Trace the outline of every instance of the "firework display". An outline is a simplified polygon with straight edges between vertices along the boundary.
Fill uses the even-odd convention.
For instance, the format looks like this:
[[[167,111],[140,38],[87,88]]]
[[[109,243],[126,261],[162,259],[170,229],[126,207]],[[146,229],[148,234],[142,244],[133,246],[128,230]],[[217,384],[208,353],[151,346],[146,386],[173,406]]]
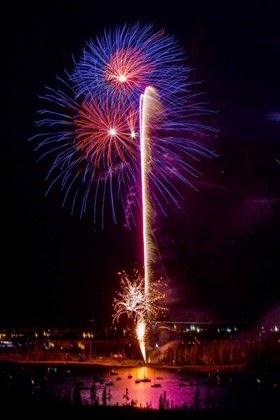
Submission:
[[[164,304],[165,295],[162,290],[166,286],[161,279],[155,281],[152,274],[150,281],[148,291],[146,287],[145,277],[140,271],[135,269],[132,276],[123,271],[119,273],[121,291],[119,291],[114,299],[113,308],[113,322],[118,322],[121,315],[127,315],[127,317],[132,319],[135,324],[136,337],[137,337],[144,360],[146,360],[145,339],[150,327],[155,323],[158,318],[166,313],[167,309]]]
[[[147,86],[152,86],[159,90],[165,99],[165,103],[176,107],[180,113],[180,103],[185,102],[180,99],[180,93],[184,95],[191,83],[188,80],[190,69],[183,65],[185,59],[183,50],[174,36],[165,34],[165,30],[154,31],[153,24],[142,27],[137,23],[132,26],[125,25],[114,30],[105,30],[103,35],[87,42],[80,59],[75,64],[74,72],[68,76],[75,87],[78,96],[91,96],[92,92],[101,96],[109,94],[113,99],[117,97],[129,102],[136,110],[139,104],[139,98]],[[176,98],[176,105],[172,103]]]
[[[121,279],[122,291],[114,302],[113,321],[117,321],[122,313],[134,319],[137,335],[144,359],[146,360],[145,339],[149,326],[163,310],[157,302],[164,297],[156,289],[152,277],[152,266],[156,258],[156,248],[153,233],[153,223],[157,208],[166,215],[166,205],[173,201],[178,207],[182,194],[179,185],[194,187],[190,178],[199,176],[198,170],[189,163],[204,157],[212,157],[216,154],[196,140],[217,129],[201,122],[201,117],[209,115],[207,104],[198,100],[200,94],[190,91],[194,84],[189,79],[191,69],[185,66],[184,52],[174,37],[166,34],[164,30],[155,31],[150,23],[142,28],[138,24],[131,26],[118,27],[113,31],[107,31],[94,42],[90,40],[86,45],[79,60],[75,61],[72,73],[65,72],[66,80],[58,77],[59,89],[47,88],[43,98],[52,108],[39,111],[41,117],[36,124],[44,131],[32,137],[39,142],[37,148],[42,151],[40,158],[54,156],[47,178],[51,182],[47,192],[59,182],[64,193],[63,206],[72,195],[72,213],[78,205],[81,217],[86,210],[89,199],[93,195],[94,223],[101,214],[102,227],[104,227],[106,205],[110,203],[113,223],[117,223],[119,208],[123,211],[126,226],[130,228],[136,219],[135,213],[140,210],[142,215],[144,259],[144,276],[137,272],[131,280],[123,271]]]
[[[149,136],[150,149],[149,188],[151,199],[162,212],[166,214],[168,204],[173,201],[178,207],[183,194],[177,184],[185,184],[195,189],[190,179],[200,175],[199,171],[191,165],[189,161],[196,161],[202,156],[211,157],[216,154],[195,140],[201,138],[217,128],[200,122],[200,116],[210,114],[206,103],[198,101],[199,94],[190,91],[194,83],[189,80],[191,69],[185,66],[184,52],[172,35],[168,35],[162,30],[155,32],[152,25],[141,27],[136,23],[133,27],[125,26],[114,31],[105,31],[103,36],[88,42],[79,60],[75,61],[73,73],[65,73],[65,79],[59,77],[57,81],[58,89],[48,88],[41,98],[49,106],[39,111],[40,117],[37,122],[40,133],[31,138],[39,143],[36,149],[41,152],[40,159],[48,157],[52,162],[47,178],[49,182],[47,193],[58,183],[64,192],[63,207],[69,199],[72,213],[77,208],[81,217],[86,210],[89,197],[93,197],[94,222],[101,222],[104,228],[104,208],[110,203],[112,219],[115,224],[123,213],[125,220],[124,224],[130,228],[135,222],[135,215],[142,206],[140,139],[141,126],[140,113],[140,99],[150,85],[160,97],[161,111],[157,113],[157,118],[150,119]]]
[[[125,314],[130,318],[137,323],[140,319],[145,319],[148,323],[149,319],[153,322],[158,319],[159,315],[164,313],[167,309],[163,305],[159,305],[159,301],[163,302],[165,297],[164,293],[159,290],[165,286],[161,279],[151,282],[148,296],[145,292],[145,283],[143,274],[139,270],[135,270],[132,276],[128,275],[124,270],[118,274],[121,276],[120,284],[122,291],[117,293],[117,297],[114,298],[113,306],[114,310],[113,321],[118,321],[121,315]]]

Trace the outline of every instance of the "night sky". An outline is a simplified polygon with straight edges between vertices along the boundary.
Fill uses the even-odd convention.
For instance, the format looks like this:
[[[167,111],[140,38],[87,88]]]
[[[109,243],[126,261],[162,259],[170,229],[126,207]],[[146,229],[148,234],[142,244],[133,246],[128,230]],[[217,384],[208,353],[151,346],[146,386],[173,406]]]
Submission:
[[[34,150],[37,144],[27,141],[39,131],[36,125],[37,111],[42,105],[38,96],[44,94],[46,86],[55,86],[56,75],[63,76],[63,70],[73,70],[72,54],[77,59],[86,41],[102,34],[104,29],[114,29],[117,25],[154,23],[156,31],[163,28],[178,39],[188,58],[185,65],[195,67],[190,78],[195,81],[205,80],[200,87],[215,113],[212,122],[220,129],[216,136],[212,133],[205,144],[220,156],[210,159],[204,158],[194,165],[203,173],[199,179],[192,180],[198,191],[185,187],[180,209],[170,205],[166,217],[158,212],[154,228],[161,257],[155,267],[155,275],[163,275],[168,285],[166,292],[169,320],[192,321],[204,319],[255,322],[273,319],[279,322],[280,292],[280,205],[280,12],[273,2],[263,2],[264,6],[240,6],[234,1],[225,2],[194,0],[165,2],[161,1],[128,2],[106,1],[24,2],[19,5],[9,2],[1,6],[2,47],[2,87],[2,133],[1,144],[4,161],[2,176],[2,260],[0,326],[81,325],[93,318],[104,324],[111,324],[113,298],[119,287],[118,270],[129,272],[142,264],[142,244],[140,226],[125,229],[121,216],[118,225],[113,224],[108,211],[105,228],[94,222],[91,207],[81,220],[78,212],[71,215],[70,204],[62,208],[63,194],[56,187],[45,197],[48,184],[45,178],[50,164],[46,161],[36,162],[39,156]]]

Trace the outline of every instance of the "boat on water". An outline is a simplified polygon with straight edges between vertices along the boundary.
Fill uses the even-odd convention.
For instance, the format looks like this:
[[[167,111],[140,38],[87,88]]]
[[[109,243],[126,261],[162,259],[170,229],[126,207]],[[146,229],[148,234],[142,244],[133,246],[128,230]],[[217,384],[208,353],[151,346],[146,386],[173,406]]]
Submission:
[[[105,383],[105,386],[113,386],[114,385],[113,381],[110,380],[109,382]]]
[[[113,368],[110,373],[110,375],[116,375],[117,377],[118,374]]]
[[[147,377],[143,377],[145,378],[140,379],[140,382],[151,382],[151,379]]]
[[[116,380],[119,381],[122,379],[121,377],[117,376]]]
[[[155,379],[155,372],[154,374],[154,378],[153,385],[150,386],[157,388],[161,388],[162,386],[160,382],[156,382],[156,379],[158,380],[162,380],[163,379],[162,377],[158,377]]]
[[[133,377],[130,373],[128,376],[128,379],[131,379]]]
[[[140,379],[136,379],[135,382],[137,384],[139,384],[141,382]]]

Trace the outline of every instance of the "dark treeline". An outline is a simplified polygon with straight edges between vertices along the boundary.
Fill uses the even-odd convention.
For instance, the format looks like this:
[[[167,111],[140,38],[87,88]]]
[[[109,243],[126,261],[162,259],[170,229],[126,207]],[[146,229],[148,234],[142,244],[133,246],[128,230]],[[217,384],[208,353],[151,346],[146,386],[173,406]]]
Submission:
[[[280,369],[280,348],[279,343],[280,337],[280,333],[274,333],[264,339],[247,338],[240,336],[221,339],[207,339],[201,340],[197,339],[185,340],[178,340],[169,343],[159,348],[149,351],[151,363],[179,366],[186,365],[210,365],[240,365],[253,368],[265,368]],[[137,343],[129,347],[126,342],[120,340],[116,342],[110,341],[93,342],[91,350],[93,350],[94,354],[101,355],[108,358],[112,357],[116,353],[121,354],[123,358],[131,359],[132,353],[135,358],[142,358],[139,349],[137,352]],[[89,344],[85,343],[85,348],[84,355],[86,359],[90,356]]]
[[[198,365],[203,366],[236,365],[248,368],[257,369],[261,368],[268,369],[280,369],[280,357],[279,334],[274,334],[264,340],[240,339],[236,338],[213,340],[194,340],[188,341],[178,340],[167,344],[160,348],[149,350],[149,358],[151,363],[160,365],[181,366],[193,366]],[[71,350],[67,349],[66,345],[62,342],[58,342],[51,348],[46,350],[37,344],[33,349],[27,349],[23,346],[20,348],[9,350],[9,353],[17,353],[17,356],[37,360],[53,360],[86,362],[93,359],[97,359],[110,361],[135,360],[141,360],[142,358],[136,342],[132,345],[125,340],[83,340],[78,346],[77,342],[71,344]]]
[[[246,366],[248,368],[265,368],[280,369],[280,349],[278,336],[273,336],[263,341],[227,339],[228,340],[215,340],[197,341],[189,343],[184,341],[174,343],[168,346],[162,351],[153,352],[152,357],[153,361],[159,363],[173,365],[238,365]]]

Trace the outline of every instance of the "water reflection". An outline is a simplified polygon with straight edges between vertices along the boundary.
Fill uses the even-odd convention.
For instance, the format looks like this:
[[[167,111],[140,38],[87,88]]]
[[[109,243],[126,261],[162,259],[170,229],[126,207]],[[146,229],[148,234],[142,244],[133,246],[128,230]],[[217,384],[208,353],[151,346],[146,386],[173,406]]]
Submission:
[[[45,386],[47,390],[58,398],[63,398],[67,395],[73,397],[74,389],[78,390],[83,404],[92,404],[98,400],[101,405],[105,394],[108,396],[107,405],[134,405],[140,407],[150,407],[158,410],[163,395],[168,408],[172,408],[176,406],[190,408],[198,405],[200,408],[225,407],[233,407],[237,409],[239,405],[247,406],[258,403],[262,392],[262,387],[259,381],[266,382],[266,390],[271,393],[271,397],[277,393],[279,398],[280,378],[280,373],[259,379],[254,373],[232,372],[228,373],[187,371],[176,375],[174,370],[161,368],[141,367],[131,369],[120,368],[116,371],[116,375],[112,375],[110,369],[103,367],[99,367],[81,371],[71,369],[68,373],[62,370],[49,373]]]
[[[236,414],[268,412],[275,414],[280,412],[280,372],[260,373],[235,371],[225,372],[213,371],[205,372],[188,370],[177,372],[173,369],[156,367],[140,367],[130,368],[120,367],[113,372],[110,368],[105,366],[60,364],[56,367],[43,364],[27,365],[3,363],[0,367],[0,384],[3,390],[8,390],[16,395],[39,394],[52,394],[58,401],[63,400],[69,403],[78,402],[84,405],[103,405],[105,400],[107,405],[132,405],[138,407],[158,409],[163,406],[167,408],[173,408],[177,406],[181,408],[227,408]]]

